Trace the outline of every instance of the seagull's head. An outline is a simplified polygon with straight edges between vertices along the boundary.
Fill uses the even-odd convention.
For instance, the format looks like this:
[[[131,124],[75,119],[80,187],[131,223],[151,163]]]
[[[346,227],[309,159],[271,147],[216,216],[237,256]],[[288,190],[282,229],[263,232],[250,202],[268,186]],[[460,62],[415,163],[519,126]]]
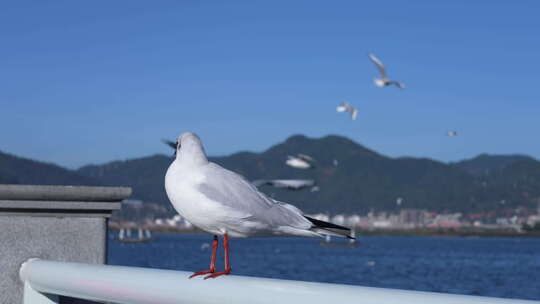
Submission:
[[[195,133],[189,132],[184,132],[178,137],[176,149],[177,149],[176,155],[177,159],[180,158],[184,161],[190,162],[194,162],[196,164],[208,163],[206,156],[202,143],[199,137]]]

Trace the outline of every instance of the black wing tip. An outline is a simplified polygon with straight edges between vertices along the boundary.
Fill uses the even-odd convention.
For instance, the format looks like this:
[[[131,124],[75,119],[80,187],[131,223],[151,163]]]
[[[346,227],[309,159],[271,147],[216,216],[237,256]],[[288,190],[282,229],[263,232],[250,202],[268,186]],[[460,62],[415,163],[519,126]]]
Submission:
[[[335,224],[332,223],[319,220],[304,215],[305,218],[309,220],[312,224],[319,228],[327,228],[336,229],[340,230],[351,231],[351,229],[346,227]]]

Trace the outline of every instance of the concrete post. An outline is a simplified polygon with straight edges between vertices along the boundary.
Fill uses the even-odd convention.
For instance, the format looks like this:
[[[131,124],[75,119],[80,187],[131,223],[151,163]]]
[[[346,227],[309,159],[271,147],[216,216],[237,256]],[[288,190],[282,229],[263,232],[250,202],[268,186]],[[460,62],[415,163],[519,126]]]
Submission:
[[[106,260],[107,220],[113,210],[120,209],[120,202],[131,195],[131,188],[121,187],[47,186],[13,185],[0,185],[0,291],[0,303],[22,303],[24,287],[19,278],[19,269],[21,264],[31,258],[39,258],[58,261],[104,264]]]

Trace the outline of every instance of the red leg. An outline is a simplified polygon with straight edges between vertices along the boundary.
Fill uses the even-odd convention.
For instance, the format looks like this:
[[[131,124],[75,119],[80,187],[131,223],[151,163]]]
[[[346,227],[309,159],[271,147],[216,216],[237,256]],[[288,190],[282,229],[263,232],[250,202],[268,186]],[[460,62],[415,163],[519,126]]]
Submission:
[[[224,259],[225,267],[224,271],[218,272],[213,273],[205,277],[204,279],[213,278],[215,278],[222,275],[226,275],[230,274],[231,270],[231,268],[229,258],[229,248],[228,235],[225,233],[223,237],[224,239]]]
[[[210,273],[214,273],[215,271],[216,256],[218,245],[218,238],[215,234],[212,243],[212,253],[211,257],[210,266],[208,270],[198,271],[194,273],[189,277],[190,279],[196,276]]]

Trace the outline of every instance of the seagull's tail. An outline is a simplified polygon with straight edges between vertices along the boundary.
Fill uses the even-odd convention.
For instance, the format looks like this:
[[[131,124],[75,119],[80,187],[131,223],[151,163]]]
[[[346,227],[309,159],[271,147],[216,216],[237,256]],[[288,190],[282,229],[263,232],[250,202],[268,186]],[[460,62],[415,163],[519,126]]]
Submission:
[[[314,225],[309,229],[317,233],[323,234],[324,235],[328,235],[341,237],[345,237],[349,239],[356,239],[351,234],[351,229],[342,226],[327,222],[319,220],[307,216],[303,216],[310,221]]]

